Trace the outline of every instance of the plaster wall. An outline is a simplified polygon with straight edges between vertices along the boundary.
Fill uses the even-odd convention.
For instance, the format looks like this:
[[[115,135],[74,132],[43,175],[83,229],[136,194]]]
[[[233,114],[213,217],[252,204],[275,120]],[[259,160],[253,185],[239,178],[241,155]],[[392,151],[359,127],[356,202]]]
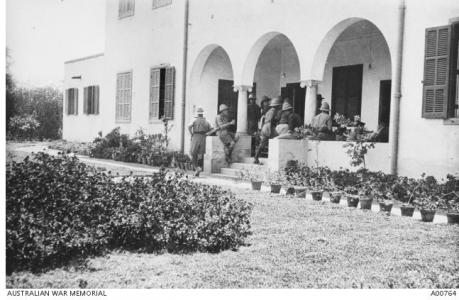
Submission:
[[[175,67],[175,96],[174,119],[170,122],[173,126],[170,134],[170,146],[177,149],[180,144],[181,123],[182,79],[183,29],[184,1],[172,1],[171,5],[153,9],[151,0],[136,0],[134,16],[118,19],[118,1],[106,1],[106,32],[104,77],[105,96],[107,101],[111,101],[111,105],[107,105],[101,111],[104,135],[113,128],[119,126],[122,132],[132,135],[141,127],[148,133],[163,133],[163,123],[159,120],[149,120],[150,74],[150,68],[170,66]],[[119,122],[115,121],[116,83],[117,73],[125,72],[132,71],[132,113],[130,122]]]
[[[435,5],[428,1],[420,1],[408,0],[406,14],[402,82],[402,97],[400,101],[400,127],[398,164],[399,168],[399,174],[418,177],[424,172],[438,177],[445,178],[446,174],[459,174],[459,125],[446,125],[442,119],[428,119],[422,118],[422,105],[424,56],[425,28],[448,25],[450,18],[459,18],[459,3],[454,0],[447,0],[435,1]]]
[[[67,140],[87,142],[91,141],[96,137],[102,126],[102,120],[99,115],[87,115],[83,113],[84,87],[95,85],[99,85],[99,106],[101,111],[108,106],[106,97],[104,93],[104,87],[101,85],[102,81],[104,57],[103,54],[93,57],[78,61],[70,62],[66,63],[64,67],[64,89],[74,88],[78,88],[78,115],[67,115],[66,110],[65,92],[64,95],[63,132],[63,139]],[[72,77],[77,77],[81,75],[81,79],[72,79]]]
[[[218,82],[220,79],[227,80],[233,80],[233,75],[231,63],[225,51],[221,48],[216,48],[210,55],[204,66],[203,70],[197,85],[193,87],[193,92],[188,99],[190,107],[189,114],[187,118],[187,126],[193,119],[195,114],[196,108],[200,106],[204,109],[204,117],[214,126],[216,117],[218,113]],[[187,130],[185,141],[185,151],[189,150],[190,136]]]
[[[371,130],[376,130],[378,126],[380,80],[391,80],[391,61],[387,46],[383,36],[378,32],[372,32],[361,35],[356,32],[353,34],[349,34],[349,39],[337,41],[331,50],[325,67],[324,78],[323,82],[318,86],[318,91],[330,105],[332,101],[332,80],[334,67],[363,64],[361,117],[367,128]],[[351,119],[354,116],[346,116]]]

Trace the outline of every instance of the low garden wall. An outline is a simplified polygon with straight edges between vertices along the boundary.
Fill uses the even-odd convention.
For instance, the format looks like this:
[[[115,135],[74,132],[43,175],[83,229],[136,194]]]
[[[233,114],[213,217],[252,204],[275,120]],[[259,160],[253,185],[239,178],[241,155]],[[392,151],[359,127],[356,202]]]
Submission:
[[[315,166],[318,164],[321,166],[326,166],[333,170],[341,168],[358,169],[351,167],[350,160],[343,145],[350,142],[340,141],[300,140],[276,139],[271,139],[269,145],[269,152],[268,165],[271,170],[282,170],[286,165],[288,160],[296,160],[301,163],[304,163],[310,166]],[[381,171],[386,173],[390,173],[390,145],[387,143],[375,143],[375,148],[368,150],[368,154],[365,157],[367,168],[372,171]]]

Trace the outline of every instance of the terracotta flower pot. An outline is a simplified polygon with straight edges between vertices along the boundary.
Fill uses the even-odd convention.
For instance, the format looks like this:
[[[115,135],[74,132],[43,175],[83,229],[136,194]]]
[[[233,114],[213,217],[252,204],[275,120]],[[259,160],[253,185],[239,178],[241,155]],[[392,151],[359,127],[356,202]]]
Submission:
[[[295,190],[295,195],[300,198],[305,198],[306,196],[306,188],[304,187],[296,187]]]
[[[295,193],[295,188],[291,186],[287,186],[285,187],[286,193],[286,195],[294,195]]]
[[[252,190],[259,190],[257,191],[261,190],[262,181],[253,181],[252,179],[251,183],[252,187]]]
[[[371,210],[372,206],[372,201],[374,200],[370,197],[366,196],[360,196],[359,198],[360,204],[360,208],[363,209],[367,210]]]
[[[415,207],[410,205],[403,205],[400,207],[401,211],[401,215],[404,216],[412,217],[415,209]]]
[[[311,191],[311,193],[313,200],[317,201],[321,201],[323,196],[323,191],[316,190],[312,190],[314,191]]]
[[[459,224],[459,212],[454,212],[456,213],[447,213],[447,223],[450,224]]]
[[[347,195],[347,199],[348,207],[357,207],[359,202],[359,197],[355,195]]]
[[[276,193],[276,194],[280,193],[281,187],[281,185],[279,184],[271,184],[270,186],[271,190],[271,193]]]
[[[342,194],[338,192],[334,192],[330,193],[330,201],[333,203],[339,204],[341,199]]]
[[[388,215],[390,215],[393,205],[393,203],[387,202],[380,202],[379,204],[380,208],[380,212],[383,212],[387,214]]]
[[[422,209],[420,210],[421,216],[421,220],[424,222],[433,222],[436,211],[437,210],[426,209]]]

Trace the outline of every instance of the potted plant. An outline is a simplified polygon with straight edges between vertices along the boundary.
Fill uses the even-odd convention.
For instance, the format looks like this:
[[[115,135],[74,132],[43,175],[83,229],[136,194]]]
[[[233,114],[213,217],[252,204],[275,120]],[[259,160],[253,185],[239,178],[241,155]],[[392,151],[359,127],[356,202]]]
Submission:
[[[275,172],[270,171],[267,176],[267,181],[269,182],[270,186],[271,193],[276,193],[276,194],[280,193],[280,192],[282,185],[285,181],[285,174],[281,171],[273,171]]]
[[[316,179],[312,180],[311,187],[311,195],[314,201],[321,201],[323,196],[324,189],[324,185],[321,178],[314,178]]]
[[[442,208],[446,210],[447,220],[448,224],[459,224],[459,192],[457,191],[452,191],[452,192],[442,195],[441,202],[441,204]]]
[[[366,210],[371,210],[372,206],[373,198],[373,187],[370,185],[365,185],[361,187],[359,191],[359,196],[360,208]]]
[[[264,176],[259,172],[253,169],[244,169],[240,171],[240,179],[243,180],[249,181],[251,182],[252,190],[261,190],[261,187],[263,182]]]
[[[419,186],[414,179],[409,179],[405,177],[397,178],[397,182],[394,186],[392,190],[392,195],[398,200],[403,202],[400,207],[402,216],[412,217],[414,213],[415,207],[412,202],[414,194]],[[410,192],[410,187],[414,186],[411,191]]]
[[[357,188],[354,186],[347,186],[345,189],[346,197],[348,205],[348,207],[357,207],[359,202],[359,195],[358,197],[359,192],[358,188]]]
[[[433,222],[433,220],[439,204],[439,200],[438,195],[442,192],[439,190],[439,186],[435,178],[431,176],[425,176],[424,172],[418,182],[417,187],[413,191],[412,195],[415,199],[413,202],[420,211],[422,221],[427,222]]]
[[[414,202],[420,211],[421,215],[421,220],[424,222],[433,222],[438,206],[438,203],[433,198],[429,197],[418,197]]]

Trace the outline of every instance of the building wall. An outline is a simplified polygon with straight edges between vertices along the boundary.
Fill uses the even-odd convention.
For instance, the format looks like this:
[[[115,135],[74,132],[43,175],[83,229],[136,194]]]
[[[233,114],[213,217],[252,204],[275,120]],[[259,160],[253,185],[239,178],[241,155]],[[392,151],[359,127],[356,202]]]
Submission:
[[[351,4],[348,0],[250,0],[190,0],[187,91],[186,124],[192,119],[197,95],[208,113],[207,118],[212,119],[216,110],[215,82],[209,82],[211,74],[229,78],[228,66],[230,64],[235,85],[249,85],[257,81],[258,95],[279,93],[274,75],[261,79],[263,68],[273,68],[280,75],[284,70],[295,69],[295,63],[288,62],[286,52],[266,54],[266,58],[275,58],[257,68],[259,55],[274,36],[285,35],[293,46],[288,51],[298,54],[298,71],[286,72],[287,76],[299,72],[291,78],[275,77],[282,85],[291,80],[318,80],[324,82],[318,89],[329,101],[331,96],[330,82],[331,68],[336,65],[353,63],[357,57],[342,57],[339,53],[357,50],[362,51],[370,45],[362,40],[339,41],[334,49],[333,44],[342,32],[358,21],[367,20],[377,27],[386,41],[389,55],[382,50],[381,39],[372,40],[372,57],[358,57],[365,62],[362,114],[370,129],[376,128],[379,94],[379,80],[393,78],[398,31],[397,24],[399,0],[376,1],[353,0]],[[106,28],[106,46],[101,83],[101,114],[97,131],[101,128],[104,134],[117,125],[124,131],[133,134],[140,126],[151,132],[162,132],[162,123],[148,121],[149,82],[150,67],[161,65],[176,66],[175,115],[171,137],[171,146],[177,148],[180,142],[181,94],[184,0],[173,0],[172,5],[152,10],[150,0],[136,0],[134,16],[118,20],[118,1],[107,1]],[[422,171],[439,176],[459,170],[459,131],[457,126],[444,125],[442,120],[429,120],[421,118],[424,39],[424,28],[449,24],[447,19],[459,16],[459,6],[456,0],[407,0],[400,122],[399,174],[418,177]],[[128,124],[115,122],[116,73],[133,70],[132,122]],[[198,72],[193,72],[198,61],[207,61],[210,54],[204,51],[209,45],[220,46],[228,56],[223,69],[215,69],[202,77],[204,67]],[[71,130],[68,117],[64,122],[64,136],[75,139],[86,138],[85,134],[79,135]],[[201,79],[209,86],[197,94],[190,85]],[[82,132],[91,132],[95,125],[81,121],[76,123]],[[393,57],[389,68],[387,56]],[[66,77],[66,85],[73,83]],[[331,49],[331,60],[326,64]],[[367,68],[371,60],[372,69]],[[186,132],[185,141],[190,139]]]
[[[325,68],[324,77],[322,82],[319,86],[318,90],[329,104],[332,102],[332,85],[333,67],[346,66],[359,64],[363,64],[362,91],[362,98],[361,115],[362,121],[366,123],[366,127],[370,130],[376,130],[378,126],[380,83],[381,80],[391,80],[391,61],[389,52],[384,37],[378,32],[374,32],[369,35],[361,36],[356,32],[348,35],[349,39],[337,41],[331,50]]]
[[[441,0],[436,2],[408,0],[406,14],[402,86],[400,108],[400,127],[399,150],[399,174],[419,177],[423,172],[444,178],[447,173],[459,174],[459,125],[445,125],[442,119],[435,120],[422,118],[422,106],[424,54],[425,28],[448,25],[449,19],[459,17],[459,3],[454,0]]]
[[[78,115],[66,115],[66,103],[64,100],[63,127],[63,139],[67,140],[88,142],[93,140],[101,129],[102,127],[102,120],[99,115],[85,115],[83,112],[83,103],[84,87],[94,85],[99,85],[99,99],[100,107],[105,107],[106,99],[104,92],[103,86],[100,86],[102,81],[104,61],[104,55],[99,55],[87,59],[71,62],[67,62],[64,67],[65,68],[64,89],[74,88],[78,88]],[[75,76],[81,76],[81,79],[71,79]]]
[[[181,89],[183,41],[183,23],[184,10],[183,1],[172,1],[172,4],[158,9],[152,9],[152,0],[135,0],[135,14],[131,17],[118,19],[118,1],[107,1],[105,58],[104,83],[106,99],[112,102],[105,107],[101,107],[104,131],[104,135],[114,127],[120,126],[123,133],[134,134],[140,127],[149,133],[162,133],[164,124],[160,121],[149,121],[150,71],[151,67],[174,66],[176,71],[175,78],[175,103],[174,120],[170,122],[173,126],[170,134],[171,140],[170,146],[177,149],[180,144],[181,118],[181,104],[182,96]],[[115,121],[116,83],[116,73],[132,71],[132,114],[130,123],[119,123]]]

